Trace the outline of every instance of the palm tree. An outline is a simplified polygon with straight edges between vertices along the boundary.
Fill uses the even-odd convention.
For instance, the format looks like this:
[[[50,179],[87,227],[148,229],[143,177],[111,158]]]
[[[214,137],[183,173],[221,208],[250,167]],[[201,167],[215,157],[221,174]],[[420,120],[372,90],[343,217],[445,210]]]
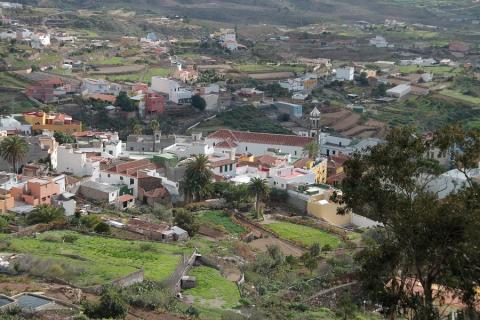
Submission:
[[[28,151],[28,147],[27,143],[23,137],[17,136],[12,136],[4,139],[0,144],[0,156],[12,165],[13,171],[18,174],[18,167],[19,163],[25,158]]]
[[[159,124],[158,120],[154,119],[150,121],[149,126],[153,133],[153,138],[154,136],[153,143],[153,152],[155,152],[156,142],[156,133],[159,129],[160,128],[160,124]]]
[[[307,154],[310,159],[314,159],[318,157],[319,151],[319,145],[316,141],[312,141],[310,142],[304,146],[303,150],[305,154]]]
[[[258,220],[261,213],[261,209],[262,200],[268,196],[270,190],[266,180],[261,178],[254,178],[250,181],[249,185],[249,189],[250,193],[251,194],[255,196],[255,205],[256,217]]]
[[[212,184],[211,182],[213,175],[212,171],[210,169],[209,158],[205,155],[196,155],[189,163],[186,170],[185,175],[185,192],[187,201],[192,198],[198,201],[204,198],[210,194],[212,190]]]
[[[134,124],[132,129],[134,134],[137,135],[138,135],[142,134],[143,130],[143,128],[140,124],[136,123],[137,124]]]

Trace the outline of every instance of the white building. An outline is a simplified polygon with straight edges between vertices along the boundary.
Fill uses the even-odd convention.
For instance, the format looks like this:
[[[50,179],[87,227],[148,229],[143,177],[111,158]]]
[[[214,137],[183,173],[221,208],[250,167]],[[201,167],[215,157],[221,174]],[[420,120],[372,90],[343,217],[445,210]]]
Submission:
[[[0,116],[0,131],[14,132],[19,133],[26,135],[30,135],[31,133],[31,125],[27,125],[23,124],[17,120],[12,116]]]
[[[321,154],[328,156],[341,155],[339,154],[348,155],[352,155],[357,152],[362,153],[367,152],[369,148],[373,147],[383,142],[382,140],[375,138],[368,138],[359,140],[355,140],[345,137],[338,136],[325,133],[320,133],[319,143],[321,147]]]
[[[176,81],[166,78],[162,77],[154,76],[151,82],[151,90],[161,93],[168,94],[169,100],[174,102],[178,104],[184,103],[188,103],[191,99],[193,95],[192,91],[181,87]]]
[[[270,169],[268,178],[269,184],[272,187],[285,190],[287,189],[288,185],[295,184],[305,184],[307,185],[316,183],[316,174],[308,170],[296,168],[292,166],[286,166],[284,167],[276,167]]]
[[[450,194],[459,192],[464,187],[468,186],[467,178],[464,173],[457,169],[453,169],[437,177],[428,183],[428,188],[430,192],[436,193],[439,198],[442,199],[446,197]],[[467,171],[468,176],[475,179],[478,181],[480,177],[480,167],[475,169],[471,169]]]
[[[288,92],[296,92],[303,91],[304,89],[304,82],[302,79],[298,78],[294,79],[289,79],[281,81],[279,81],[279,85],[283,88],[284,88],[290,91]]]
[[[4,31],[0,32],[0,39],[4,40],[9,39],[16,39],[17,37],[17,36],[16,32],[11,30],[6,30],[8,31]]]
[[[374,46],[378,48],[385,48],[389,47],[389,43],[388,42],[384,37],[377,35],[376,37],[369,40],[370,45]]]
[[[196,155],[210,155],[214,153],[214,148],[210,146],[205,142],[199,141],[194,141],[192,142],[177,142],[170,146],[163,149],[161,153],[168,153],[176,155],[179,159],[183,158],[187,158]]]
[[[263,155],[272,150],[282,153],[290,154],[293,160],[300,158],[303,155],[303,147],[315,139],[308,137],[304,137],[293,135],[259,133],[240,131],[234,131],[226,129],[221,129],[207,136],[206,141],[212,148],[224,142],[233,142],[236,146],[236,153],[251,154],[255,156]]]
[[[423,67],[431,66],[437,63],[437,62],[435,59],[431,58],[423,59],[425,58],[418,57],[418,58],[411,60],[400,60],[400,65],[402,66],[415,65]]]
[[[31,36],[31,44],[32,48],[39,49],[50,46],[51,42],[50,41],[50,34],[40,33],[33,33]]]
[[[82,85],[82,90],[84,94],[112,94],[116,96],[122,91],[122,86],[118,84],[109,82],[110,81],[99,79],[90,79],[88,78],[83,80]]]
[[[76,176],[82,177],[87,176],[91,176],[93,181],[94,180],[98,179],[100,172],[100,162],[89,159],[86,154],[79,151],[73,149],[71,145],[67,145],[63,146],[59,146],[57,153],[57,166],[56,171],[60,173],[70,173]]]
[[[352,67],[346,67],[342,68],[337,68],[336,71],[336,75],[335,79],[338,81],[353,81],[354,79],[354,68]]]
[[[406,96],[411,92],[411,88],[410,84],[400,84],[386,91],[387,96],[394,97],[400,99]]]

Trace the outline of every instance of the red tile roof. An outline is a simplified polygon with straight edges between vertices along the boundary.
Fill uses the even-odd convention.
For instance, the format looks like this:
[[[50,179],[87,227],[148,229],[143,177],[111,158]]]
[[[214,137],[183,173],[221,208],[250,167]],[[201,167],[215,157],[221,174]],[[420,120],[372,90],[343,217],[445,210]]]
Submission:
[[[215,147],[222,148],[236,148],[238,145],[233,141],[229,139],[227,139],[215,145]]]
[[[125,194],[120,196],[119,195],[118,200],[119,202],[123,202],[132,200],[136,199],[131,195],[129,194]]]
[[[235,160],[227,159],[223,159],[221,160],[215,161],[211,161],[210,164],[212,168],[220,167],[222,166],[236,163],[236,161]]]
[[[307,157],[307,158],[300,159],[293,164],[294,166],[294,168],[305,168],[307,165],[311,160],[311,159]]]
[[[132,161],[119,164],[113,166],[107,169],[106,171],[112,172],[114,173],[128,175],[136,177],[138,176],[138,171],[144,169],[156,169],[156,165],[151,162],[150,160],[146,159],[142,159],[140,160]]]
[[[310,137],[304,137],[292,135],[261,133],[241,131],[234,131],[226,129],[221,129],[209,135],[208,138],[212,139],[227,140],[231,140],[237,143],[242,142],[275,145],[295,146],[302,147],[314,140]]]
[[[271,166],[275,165],[278,160],[280,160],[275,157],[267,154],[257,157],[255,160],[255,162],[257,162],[263,165],[267,165]]]

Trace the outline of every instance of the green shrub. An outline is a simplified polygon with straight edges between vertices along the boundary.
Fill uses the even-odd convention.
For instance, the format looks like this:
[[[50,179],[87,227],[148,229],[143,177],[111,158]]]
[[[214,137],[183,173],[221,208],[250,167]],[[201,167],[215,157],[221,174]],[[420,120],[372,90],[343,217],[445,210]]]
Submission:
[[[107,223],[103,222],[101,222],[96,225],[95,224],[94,230],[96,233],[103,234],[109,234],[111,231],[110,227]]]
[[[102,292],[99,304],[95,304],[85,303],[84,306],[85,310],[85,314],[89,317],[94,319],[105,318],[123,319],[126,317],[128,310],[128,305],[116,289],[111,287],[105,287]]]

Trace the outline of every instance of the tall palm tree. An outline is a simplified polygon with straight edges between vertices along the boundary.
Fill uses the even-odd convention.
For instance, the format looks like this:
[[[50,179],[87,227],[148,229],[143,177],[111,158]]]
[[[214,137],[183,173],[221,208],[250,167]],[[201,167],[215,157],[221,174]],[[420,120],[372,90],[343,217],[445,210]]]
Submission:
[[[255,197],[255,204],[256,218],[259,219],[262,209],[261,204],[262,206],[262,201],[267,197],[270,191],[266,179],[258,178],[253,178],[250,182],[248,187],[249,187],[250,194],[254,195]]]
[[[12,165],[13,171],[18,174],[18,167],[19,163],[25,158],[28,151],[28,147],[27,143],[23,137],[17,136],[13,136],[3,139],[0,143],[0,156]]]
[[[134,134],[137,135],[138,135],[142,134],[143,130],[143,128],[140,124],[136,123],[137,124],[134,124],[132,129]]]
[[[152,130],[154,139],[153,140],[153,152],[155,152],[156,142],[156,135],[155,133],[159,130],[160,126],[158,120],[154,119],[152,120],[151,120],[149,124],[149,128]]]
[[[317,158],[320,150],[319,144],[315,141],[312,141],[310,142],[304,146],[303,150],[305,154],[307,154],[310,159],[314,159]]]
[[[187,201],[191,200],[192,198],[196,200],[201,200],[210,194],[212,190],[212,185],[211,181],[213,176],[212,170],[211,172],[210,167],[208,156],[204,155],[196,155],[189,163],[186,170],[185,175],[185,192]]]

